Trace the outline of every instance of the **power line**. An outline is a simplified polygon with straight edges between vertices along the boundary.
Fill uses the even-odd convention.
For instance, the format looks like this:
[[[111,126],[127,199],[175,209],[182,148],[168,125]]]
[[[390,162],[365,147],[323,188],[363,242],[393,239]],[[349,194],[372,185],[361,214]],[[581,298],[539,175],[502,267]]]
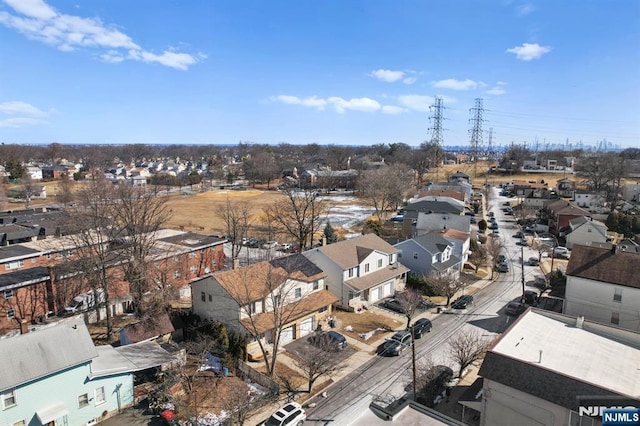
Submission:
[[[482,98],[476,98],[474,107],[470,109],[471,117],[469,121],[472,123],[472,127],[469,131],[471,138],[471,149],[473,154],[474,168],[474,178],[477,177],[477,169],[478,151],[482,144],[483,138],[482,130],[483,116],[484,111]]]

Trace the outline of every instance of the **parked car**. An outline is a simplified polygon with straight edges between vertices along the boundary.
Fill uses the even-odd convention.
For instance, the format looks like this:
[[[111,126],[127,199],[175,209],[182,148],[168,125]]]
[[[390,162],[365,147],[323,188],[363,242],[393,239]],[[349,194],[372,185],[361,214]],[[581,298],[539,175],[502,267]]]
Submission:
[[[314,334],[307,339],[308,342],[313,345],[329,351],[340,351],[346,349],[348,345],[346,338],[341,334],[332,330],[327,332],[318,332]]]
[[[411,327],[413,334],[414,339],[420,339],[424,333],[431,332],[432,324],[430,320],[425,318],[421,318],[414,322],[414,323]]]
[[[542,290],[545,290],[547,286],[547,281],[545,277],[541,275],[536,275],[534,278],[534,286]]]
[[[466,309],[471,305],[473,304],[473,296],[471,295],[462,295],[453,302],[451,306],[454,309]]]
[[[306,419],[306,412],[299,403],[291,402],[285,405],[270,416],[268,420],[261,425],[264,426],[298,426],[303,424]]]
[[[397,298],[389,298],[380,303],[380,306],[386,309],[399,313],[404,314],[405,310],[402,302]],[[436,307],[435,303],[428,301],[422,300],[419,304],[417,308],[419,310],[424,311],[431,308]]]
[[[390,338],[386,340],[382,348],[382,355],[398,356],[407,348],[411,347],[412,341],[412,333],[408,330],[404,330],[396,333]]]
[[[512,237],[517,238],[522,238],[526,235],[521,231],[519,231]]]
[[[527,305],[524,304],[519,302],[510,302],[505,309],[505,314],[511,316],[518,316],[522,314],[527,308]]]
[[[526,290],[524,293],[524,303],[527,305],[532,306],[536,306],[538,303],[539,295],[537,291],[531,290]]]
[[[288,243],[284,243],[280,245],[279,250],[280,251],[286,252],[290,250],[292,248],[292,244]]]
[[[511,203],[508,201],[505,202],[501,205],[506,206],[511,206]]]
[[[554,256],[559,257],[568,258],[570,253],[568,249],[565,247],[555,247],[553,250],[553,252]]]
[[[489,226],[488,228],[493,230],[497,230],[498,228],[498,224],[496,222],[492,222]]]
[[[524,237],[520,240],[519,244],[523,246],[527,246],[529,245],[529,241],[528,238]]]
[[[539,264],[539,259],[536,257],[530,257],[528,260],[528,264],[531,266],[538,266]]]
[[[438,365],[431,368],[423,375],[419,379],[419,388],[417,398],[418,402],[432,408],[436,405],[436,401],[446,393],[447,387],[449,387],[454,374],[453,370],[449,367],[442,365]]]
[[[496,270],[497,272],[504,273],[509,272],[509,267],[507,263],[503,263],[496,265],[495,271]]]
[[[499,254],[501,255],[498,255],[497,261],[499,264],[506,263],[507,263],[507,259],[505,255],[503,254]]]
[[[471,217],[470,219],[470,223],[472,224],[476,224],[477,223],[477,219],[475,217]]]
[[[261,248],[264,249],[271,249],[276,247],[277,245],[278,247],[278,242],[274,241],[267,241],[261,245]]]

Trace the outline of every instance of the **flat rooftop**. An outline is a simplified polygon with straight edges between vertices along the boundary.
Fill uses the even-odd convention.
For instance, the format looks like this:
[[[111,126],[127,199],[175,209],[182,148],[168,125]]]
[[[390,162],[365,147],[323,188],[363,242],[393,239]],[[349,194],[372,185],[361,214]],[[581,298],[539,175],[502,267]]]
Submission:
[[[635,398],[640,397],[640,333],[619,329],[615,327],[584,321],[581,327],[577,327],[575,318],[537,310],[529,310],[519,318],[508,331],[495,344],[491,351],[542,368],[625,395]]]

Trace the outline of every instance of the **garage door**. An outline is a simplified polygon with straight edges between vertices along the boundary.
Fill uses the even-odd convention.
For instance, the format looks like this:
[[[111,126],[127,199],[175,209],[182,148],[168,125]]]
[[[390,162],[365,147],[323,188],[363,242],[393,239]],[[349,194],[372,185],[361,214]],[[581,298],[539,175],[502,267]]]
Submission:
[[[392,293],[392,283],[390,282],[384,284],[384,295],[385,297],[391,295]]]
[[[310,317],[300,323],[300,337],[306,336],[312,332],[313,332],[314,328],[314,317]]]
[[[294,330],[293,326],[289,327],[282,330],[280,336],[280,344],[285,344],[291,342],[294,338]]]
[[[380,299],[380,288],[378,287],[373,289],[372,289],[370,293],[370,302],[374,302]]]

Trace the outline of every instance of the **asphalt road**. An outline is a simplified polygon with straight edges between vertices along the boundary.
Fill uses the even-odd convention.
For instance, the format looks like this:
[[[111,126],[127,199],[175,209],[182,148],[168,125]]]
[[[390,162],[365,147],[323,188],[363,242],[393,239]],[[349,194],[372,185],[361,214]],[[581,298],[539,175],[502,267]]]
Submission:
[[[496,188],[492,188],[493,194],[489,203],[489,210],[493,211],[499,224],[501,237],[504,241],[509,262],[509,273],[500,273],[496,281],[478,292],[474,296],[474,305],[466,310],[453,313],[445,312],[433,320],[433,331],[416,342],[416,357],[418,365],[428,359],[434,364],[445,364],[457,372],[457,365],[451,359],[446,342],[457,333],[472,331],[479,333],[489,340],[505,330],[514,319],[504,314],[504,308],[510,302],[519,299],[523,291],[521,257],[524,252],[524,259],[537,255],[533,250],[516,245],[517,239],[512,237],[519,229],[513,216],[506,216],[500,209],[503,202],[510,199],[498,195]],[[372,396],[374,400],[389,400],[396,399],[406,394],[405,389],[411,381],[412,373],[411,350],[406,350],[398,357],[374,357],[328,389],[326,398],[316,397],[308,402],[317,404],[314,408],[308,408],[306,424],[319,425],[335,424],[335,419],[342,418],[344,424],[344,415],[363,398]],[[540,268],[524,265],[524,281],[531,281]]]

